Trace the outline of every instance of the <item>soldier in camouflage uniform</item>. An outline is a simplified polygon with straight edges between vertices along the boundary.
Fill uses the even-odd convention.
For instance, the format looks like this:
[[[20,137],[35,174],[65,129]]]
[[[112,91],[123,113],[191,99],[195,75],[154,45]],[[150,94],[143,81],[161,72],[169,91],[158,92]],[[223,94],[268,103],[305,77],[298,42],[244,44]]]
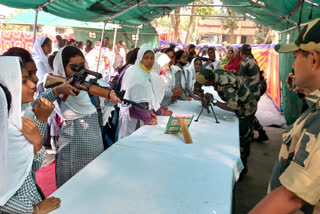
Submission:
[[[304,94],[307,107],[293,125],[289,126],[283,135],[283,141],[278,160],[276,162],[273,169],[269,187],[269,193],[249,214],[274,213],[291,213],[320,214],[320,123],[320,17],[309,23],[300,33],[298,38],[295,43],[289,44],[280,44],[275,46],[275,50],[281,53],[294,52],[295,60],[292,66],[294,69],[295,91]]]
[[[251,92],[255,97],[258,103],[258,100],[259,102],[261,96],[260,89],[260,69],[255,59],[252,54],[251,50],[251,46],[247,44],[245,44],[241,47],[240,52],[240,56],[241,56],[243,60],[241,62],[239,72],[237,76],[247,85]],[[268,140],[268,137],[263,129],[263,128],[256,117],[254,117],[253,126],[254,126],[254,130],[258,131],[259,135],[259,137],[255,140],[259,142],[265,141]]]
[[[250,145],[253,140],[252,131],[252,124],[257,108],[257,101],[248,88],[241,80],[229,72],[225,70],[220,69],[214,70],[202,69],[196,76],[196,81],[195,87],[197,91],[203,85],[210,86],[212,84],[219,95],[226,103],[222,103],[215,100],[216,105],[222,109],[230,111],[235,112],[239,119],[240,146],[241,155],[241,159],[243,163],[244,167],[242,174],[247,174],[247,158],[250,153]]]

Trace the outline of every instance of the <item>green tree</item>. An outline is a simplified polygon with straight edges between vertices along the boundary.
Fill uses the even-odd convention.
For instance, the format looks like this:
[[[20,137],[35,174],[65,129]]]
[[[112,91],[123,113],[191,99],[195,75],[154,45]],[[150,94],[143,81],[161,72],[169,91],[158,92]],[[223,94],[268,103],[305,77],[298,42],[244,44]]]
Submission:
[[[239,19],[231,18],[224,18],[226,19],[222,19],[221,22],[223,30],[228,30],[228,31],[230,34],[230,42],[231,44],[235,44],[236,42],[236,37],[234,33],[238,28],[238,25]],[[233,16],[237,14],[236,13],[232,11],[228,8],[225,15]]]
[[[195,14],[204,15],[218,15],[221,13],[213,7],[197,7],[195,11],[197,13]],[[197,5],[208,5],[213,4],[213,1],[211,0],[197,0]],[[208,18],[204,16],[200,16],[202,17],[198,17],[195,19],[200,19],[204,20]]]
[[[256,31],[255,35],[255,39],[257,44],[271,44],[274,36],[274,32],[269,27],[260,25],[261,26],[258,26],[259,31]]]
[[[177,15],[175,14],[191,14],[196,15],[194,14],[201,15],[217,15],[221,13],[213,7],[183,7],[174,11],[168,16],[161,17],[153,21],[152,24],[157,27],[169,27],[174,29],[175,31],[175,41],[181,40],[181,38],[177,38],[180,33],[180,31],[186,31],[187,35],[184,41],[186,44],[193,40],[195,28],[195,24],[198,20],[202,19],[208,19],[204,16],[199,17],[197,16],[180,16],[176,20]],[[204,5],[213,4],[212,0],[200,0],[193,2],[192,5]],[[179,10],[179,13],[176,12]]]

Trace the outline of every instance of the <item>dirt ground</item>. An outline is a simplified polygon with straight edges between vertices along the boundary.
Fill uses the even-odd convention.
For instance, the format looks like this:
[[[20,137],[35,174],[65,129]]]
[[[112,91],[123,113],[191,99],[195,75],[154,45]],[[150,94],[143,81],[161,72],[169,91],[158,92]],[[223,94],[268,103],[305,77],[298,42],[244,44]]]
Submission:
[[[234,190],[233,214],[247,214],[266,194],[267,189],[272,170],[273,165],[278,156],[281,144],[281,134],[285,130],[281,128],[265,127],[269,140],[264,143],[256,143],[256,142],[251,145],[251,153],[248,162],[248,173],[241,182],[236,183]]]

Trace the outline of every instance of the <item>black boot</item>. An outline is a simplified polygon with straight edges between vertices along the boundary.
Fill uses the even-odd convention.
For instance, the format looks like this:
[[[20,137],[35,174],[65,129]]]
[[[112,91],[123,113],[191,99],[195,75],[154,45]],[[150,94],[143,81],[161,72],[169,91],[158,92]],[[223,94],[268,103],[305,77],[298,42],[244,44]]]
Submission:
[[[247,162],[247,157],[241,157],[241,160],[244,167],[240,174],[238,181],[239,182],[243,180],[245,175],[246,175],[248,171]]]
[[[260,142],[261,142],[269,140],[268,136],[266,134],[265,130],[264,131],[263,129],[258,131],[259,133],[259,137],[254,139],[255,141]]]

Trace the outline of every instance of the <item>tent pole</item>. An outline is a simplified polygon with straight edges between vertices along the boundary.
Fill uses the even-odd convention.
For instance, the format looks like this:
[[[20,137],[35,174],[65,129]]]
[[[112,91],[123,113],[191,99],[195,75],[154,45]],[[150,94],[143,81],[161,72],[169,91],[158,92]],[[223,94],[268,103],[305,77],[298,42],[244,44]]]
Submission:
[[[112,49],[113,55],[112,59],[113,57],[112,62],[112,66],[114,64],[115,58],[115,51],[114,53],[115,47],[117,33],[117,29],[119,28],[116,27],[114,32],[113,41],[113,48]],[[111,74],[110,77],[111,79]]]
[[[137,48],[138,39],[139,35],[140,28],[138,28],[137,31],[135,44],[135,48]]]
[[[239,8],[254,7],[251,5],[228,5],[212,4],[202,4],[196,5],[180,4],[143,4],[139,6],[150,7],[182,7],[224,7],[222,8],[229,7]]]
[[[103,27],[101,38],[100,49],[99,48],[98,60],[96,68],[96,72],[98,72],[100,60],[101,53],[103,40],[104,38],[105,28],[107,23],[105,20]]]
[[[316,3],[314,3],[308,0],[305,0],[303,1],[318,8],[320,8],[320,5]]]
[[[37,30],[38,14],[41,9],[46,6],[55,1],[56,0],[49,0],[43,4],[39,5],[35,10],[36,11],[35,18],[33,33],[33,44],[35,43]]]
[[[117,33],[117,27],[116,27],[114,32],[113,41],[113,47],[112,51],[114,52],[116,39]]]
[[[33,44],[34,44],[36,39],[37,27],[38,17],[39,9],[37,9],[39,8],[35,9],[36,13],[35,15],[35,19],[33,31]]]

